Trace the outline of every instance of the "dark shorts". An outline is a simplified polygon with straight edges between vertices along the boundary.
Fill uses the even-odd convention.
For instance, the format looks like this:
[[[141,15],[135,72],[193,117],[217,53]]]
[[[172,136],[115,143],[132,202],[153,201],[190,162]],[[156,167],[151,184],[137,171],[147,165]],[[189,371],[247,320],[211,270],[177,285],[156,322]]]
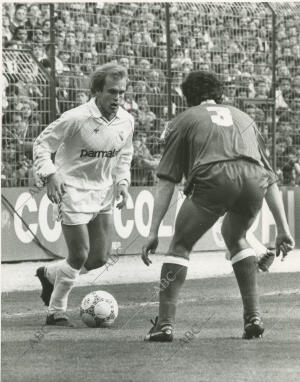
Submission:
[[[252,217],[256,215],[262,206],[265,193],[270,183],[270,174],[267,170],[255,163],[245,160],[238,160],[236,161],[227,161],[210,164],[200,168],[195,175],[193,180],[194,186],[194,190],[191,197],[197,206],[201,207],[219,216],[221,216],[230,211]]]

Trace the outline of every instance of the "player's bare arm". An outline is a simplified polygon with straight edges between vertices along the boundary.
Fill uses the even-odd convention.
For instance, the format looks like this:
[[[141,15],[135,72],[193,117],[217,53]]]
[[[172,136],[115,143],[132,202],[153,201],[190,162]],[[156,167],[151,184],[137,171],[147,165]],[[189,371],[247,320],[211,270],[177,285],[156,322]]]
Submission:
[[[295,244],[293,237],[291,235],[286,217],[283,203],[277,184],[273,183],[268,189],[265,198],[274,218],[276,225],[277,229],[276,246],[276,255],[279,256],[281,252],[284,259],[287,253],[293,249]]]
[[[148,266],[152,263],[148,256],[149,252],[154,253],[158,245],[158,232],[161,222],[167,211],[171,201],[174,191],[175,183],[168,181],[169,180],[160,179],[158,183],[154,200],[154,207],[151,227],[149,236],[147,241],[142,250],[142,261]]]

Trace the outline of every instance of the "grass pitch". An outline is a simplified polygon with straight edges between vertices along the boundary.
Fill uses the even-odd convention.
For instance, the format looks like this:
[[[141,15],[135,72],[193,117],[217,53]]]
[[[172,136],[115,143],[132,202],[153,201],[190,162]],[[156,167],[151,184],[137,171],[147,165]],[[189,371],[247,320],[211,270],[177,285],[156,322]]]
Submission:
[[[69,302],[70,316],[78,328],[75,329],[44,327],[45,311],[40,300],[38,291],[20,292],[11,292],[2,296],[2,381],[81,382],[97,381],[110,382],[126,381],[147,382],[157,381],[188,382],[247,381],[300,382],[300,273],[287,273],[283,274],[259,274],[259,280],[261,296],[261,307],[266,329],[262,340],[242,341],[242,314],[241,301],[234,276],[187,281],[181,294],[177,312],[176,339],[172,344],[144,343],[142,339],[151,326],[149,320],[157,315],[157,284],[152,283],[75,288],[71,293]],[[85,327],[79,317],[79,303],[86,294],[95,289],[103,289],[113,294],[119,303],[119,317],[111,329],[93,329]]]

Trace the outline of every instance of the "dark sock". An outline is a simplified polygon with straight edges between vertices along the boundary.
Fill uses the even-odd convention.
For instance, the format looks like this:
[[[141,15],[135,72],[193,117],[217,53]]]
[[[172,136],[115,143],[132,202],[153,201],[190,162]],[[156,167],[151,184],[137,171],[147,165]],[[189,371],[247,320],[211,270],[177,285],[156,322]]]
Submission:
[[[259,299],[257,281],[257,265],[255,256],[249,256],[233,264],[233,268],[239,287],[242,298],[244,309],[244,319],[259,314]]]
[[[159,325],[171,324],[171,325],[175,322],[176,306],[179,292],[185,280],[187,272],[187,267],[182,265],[170,263],[163,263],[161,271],[160,293],[159,295],[160,299],[159,310],[159,319],[158,321]]]

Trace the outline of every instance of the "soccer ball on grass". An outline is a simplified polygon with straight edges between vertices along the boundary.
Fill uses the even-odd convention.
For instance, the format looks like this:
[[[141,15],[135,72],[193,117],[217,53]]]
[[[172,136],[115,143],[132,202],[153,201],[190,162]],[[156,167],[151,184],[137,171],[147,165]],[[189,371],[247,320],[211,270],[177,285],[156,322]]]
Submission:
[[[85,296],[82,301],[80,307],[80,315],[83,321],[87,326],[92,327],[110,327],[114,322],[118,315],[118,306],[117,302],[113,296],[109,293],[104,291],[94,291]]]

